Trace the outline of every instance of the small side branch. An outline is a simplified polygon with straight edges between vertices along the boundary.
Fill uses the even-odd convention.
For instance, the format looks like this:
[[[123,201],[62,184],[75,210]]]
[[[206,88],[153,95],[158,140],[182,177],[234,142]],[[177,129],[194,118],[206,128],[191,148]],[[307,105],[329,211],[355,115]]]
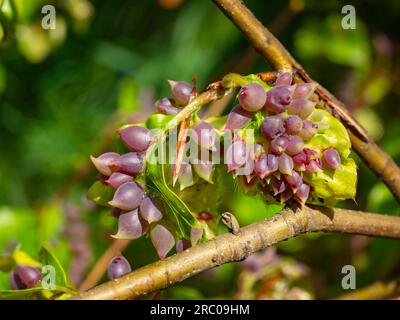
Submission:
[[[201,272],[229,262],[240,261],[258,251],[282,241],[307,232],[321,231],[351,233],[400,239],[400,217],[389,216],[342,209],[331,209],[316,207],[305,207],[301,209],[286,209],[278,215],[264,221],[258,222],[240,229],[237,234],[227,233],[188,249],[167,259],[150,264],[117,279],[103,284],[73,297],[70,299],[132,299],[165,288],[182,281]]]

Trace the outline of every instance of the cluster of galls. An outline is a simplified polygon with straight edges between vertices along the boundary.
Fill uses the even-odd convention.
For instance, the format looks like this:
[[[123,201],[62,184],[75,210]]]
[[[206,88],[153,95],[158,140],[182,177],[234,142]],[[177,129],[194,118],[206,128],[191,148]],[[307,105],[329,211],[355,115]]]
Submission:
[[[233,144],[228,148],[226,156],[231,160],[228,164],[228,171],[235,171],[251,162],[253,170],[245,176],[244,183],[248,185],[256,184],[265,192],[269,192],[283,203],[293,198],[303,205],[310,197],[311,186],[306,182],[306,174],[321,170],[325,167],[335,169],[341,165],[341,159],[339,153],[333,147],[320,151],[305,147],[305,143],[313,138],[315,134],[322,132],[328,128],[326,123],[318,122],[317,116],[313,116],[316,102],[309,100],[315,89],[315,83],[292,84],[292,76],[288,73],[283,73],[277,77],[274,87],[267,92],[260,84],[253,82],[241,87],[238,97],[240,104],[233,109],[229,115],[226,126],[226,130],[236,130],[244,128],[253,118],[254,112],[263,111],[264,119],[260,129],[261,134],[257,142],[249,146],[245,138],[233,133]],[[251,153],[248,148],[252,148]]]
[[[175,230],[168,222],[163,219],[164,209],[160,200],[146,193],[142,185],[135,180],[142,170],[145,152],[149,147],[153,139],[153,135],[151,131],[143,127],[137,126],[128,126],[118,131],[122,141],[131,152],[120,154],[113,152],[108,152],[96,157],[91,156],[91,160],[100,173],[99,180],[115,189],[113,199],[107,203],[113,208],[112,214],[118,219],[118,233],[112,237],[124,239],[136,239],[148,233],[160,258],[163,259],[175,244],[178,252],[190,246],[190,241],[175,239]],[[192,95],[193,87],[187,83],[170,81],[174,99],[165,98],[159,101],[157,105],[159,110],[166,114],[175,114],[181,110],[176,107],[177,103],[182,106],[188,103]]]
[[[243,167],[250,167],[251,171],[244,174],[244,184],[255,185],[265,193],[271,194],[283,203],[293,198],[303,205],[310,197],[311,187],[307,181],[307,175],[326,168],[335,169],[342,165],[339,153],[333,148],[322,150],[315,150],[304,145],[316,135],[328,128],[326,123],[322,122],[315,111],[315,103],[310,99],[316,87],[314,83],[292,84],[292,74],[284,73],[277,77],[274,87],[267,91],[261,84],[253,82],[241,87],[238,97],[240,103],[229,113],[225,129],[231,136],[233,140],[224,153],[224,159],[229,171],[237,175]],[[148,129],[138,126],[128,126],[118,131],[123,142],[131,152],[122,155],[112,152],[105,153],[97,158],[91,157],[94,164],[101,174],[101,180],[116,190],[112,200],[107,203],[113,207],[113,214],[119,218],[119,228],[115,238],[136,239],[149,232],[152,241],[161,259],[175,246],[178,252],[196,243],[202,236],[202,229],[192,228],[190,241],[184,239],[176,241],[174,228],[163,218],[164,210],[162,203],[156,198],[146,194],[143,187],[135,179],[142,169],[144,154],[152,142],[154,136]],[[168,115],[176,115],[195,95],[195,87],[185,82],[170,81],[173,97],[160,99],[155,105],[159,112]],[[214,164],[210,161],[202,162],[200,160],[190,163],[185,159],[176,175],[182,189],[194,184],[193,171],[200,177],[210,182]],[[219,150],[215,147],[220,143],[217,132],[208,122],[202,120],[192,127],[193,139],[200,148],[208,152]],[[259,133],[255,135],[256,141],[247,141],[246,136],[239,133],[253,120],[256,112],[261,112],[264,118]],[[206,220],[199,213],[198,220]]]
[[[168,227],[161,221],[163,217],[163,206],[160,200],[145,193],[143,186],[134,181],[142,169],[144,153],[149,146],[152,140],[151,132],[145,128],[137,126],[131,126],[123,129],[118,132],[126,146],[132,151],[122,155],[112,152],[107,152],[96,158],[91,157],[93,163],[101,174],[100,178],[103,182],[115,189],[113,199],[107,203],[113,208],[112,214],[118,219],[118,233],[113,237],[128,239],[137,239],[150,231],[150,237],[160,257],[163,258],[173,245],[175,241],[172,233]],[[164,239],[163,243],[160,243],[160,238]],[[165,248],[165,243],[169,244]]]

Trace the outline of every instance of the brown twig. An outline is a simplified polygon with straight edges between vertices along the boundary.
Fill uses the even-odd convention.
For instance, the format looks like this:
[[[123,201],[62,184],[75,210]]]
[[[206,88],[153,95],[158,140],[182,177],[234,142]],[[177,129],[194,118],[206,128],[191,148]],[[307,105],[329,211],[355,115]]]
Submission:
[[[253,14],[243,3],[241,0],[212,0],[224,13],[240,30],[259,53],[276,69],[280,71],[295,72],[297,81],[309,82],[313,81],[307,73],[279,41]],[[322,103],[321,106],[328,111],[341,120],[348,130],[352,144],[354,149],[372,170],[385,182],[399,202],[400,200],[400,169],[389,155],[380,149],[369,137],[366,131],[362,127],[351,115],[342,102],[336,98],[326,89],[318,84],[316,91]]]
[[[159,261],[143,267],[114,281],[110,281],[73,297],[70,299],[124,299],[135,298],[165,288],[195,275],[201,272],[228,262],[239,261],[256,252],[279,242],[307,232],[320,231],[338,232],[395,238],[400,238],[400,217],[382,215],[342,209],[332,209],[317,207],[304,207],[300,209],[287,209],[270,219],[241,228],[237,234],[227,233],[188,249],[167,259]]]

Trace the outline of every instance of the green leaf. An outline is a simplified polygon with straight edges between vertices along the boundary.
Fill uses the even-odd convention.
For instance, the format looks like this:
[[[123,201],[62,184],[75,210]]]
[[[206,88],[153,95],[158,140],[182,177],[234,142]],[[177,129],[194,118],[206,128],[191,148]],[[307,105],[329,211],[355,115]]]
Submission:
[[[249,74],[251,75],[244,76],[234,73],[229,73],[223,77],[222,82],[223,86],[227,88],[240,87],[245,85],[249,83],[255,82],[259,84],[265,88],[265,90],[270,90],[271,88],[268,84],[261,80],[258,76],[254,74]]]
[[[42,247],[39,253],[39,258],[40,262],[44,265],[50,265],[54,267],[55,268],[56,276],[56,284],[57,286],[68,287],[69,285],[67,278],[67,276],[61,264],[57,258],[55,256],[46,246],[42,246]]]
[[[338,201],[348,199],[354,199],[356,194],[357,174],[357,167],[353,159],[349,158],[342,161],[342,164],[336,170],[328,169],[324,169],[323,171],[319,171],[307,176],[306,179],[313,187],[313,196],[324,199],[324,205],[330,206],[334,205]]]
[[[11,300],[32,299],[39,299],[40,297],[39,293],[40,294],[43,289],[42,287],[36,287],[27,289],[19,290],[1,290],[0,293],[0,299],[5,300]]]
[[[114,192],[113,188],[107,185],[106,185],[99,181],[96,181],[89,189],[87,193],[87,198],[93,201],[97,204],[105,206],[107,205],[108,201],[112,200]]]
[[[331,206],[338,201],[348,199],[354,199],[356,193],[357,175],[357,167],[353,159],[349,158],[350,153],[351,143],[347,131],[340,121],[324,110],[316,109],[311,116],[312,119],[317,120],[322,124],[327,125],[327,129],[323,133],[318,133],[305,145],[317,151],[321,156],[324,149],[331,147],[335,148],[341,156],[342,164],[335,170],[324,167],[324,171],[318,171],[312,174],[305,174],[305,179],[313,188],[313,196],[321,199],[324,205]]]
[[[148,118],[145,124],[146,124],[146,127],[151,130],[151,129],[162,128],[175,116],[171,115],[166,115],[159,113],[155,113]]]
[[[156,152],[158,149],[160,159],[163,159],[163,147],[160,147],[152,149],[147,159],[145,170],[145,180],[148,190],[155,195],[161,198],[166,205],[166,212],[168,219],[172,222],[176,229],[179,236],[190,240],[191,227],[200,227],[199,223],[186,204],[181,199],[168,185],[166,181],[164,164],[160,164]],[[163,141],[160,142],[159,145],[161,145]]]
[[[336,149],[343,158],[347,158],[350,153],[351,143],[346,129],[339,120],[334,117],[326,111],[320,109],[316,109],[311,116],[311,120],[312,119],[318,118],[319,122],[325,124],[329,126],[323,133],[317,133],[310,141],[306,143],[306,147],[309,147],[315,150],[323,150],[327,148],[332,147]]]
[[[56,286],[56,289],[51,291],[43,289],[40,285],[36,287],[27,289],[19,290],[0,290],[0,299],[5,300],[36,300],[44,298],[49,299],[53,299],[53,297],[57,297],[54,299],[64,299],[69,297],[72,295],[76,294],[76,291],[66,287]]]

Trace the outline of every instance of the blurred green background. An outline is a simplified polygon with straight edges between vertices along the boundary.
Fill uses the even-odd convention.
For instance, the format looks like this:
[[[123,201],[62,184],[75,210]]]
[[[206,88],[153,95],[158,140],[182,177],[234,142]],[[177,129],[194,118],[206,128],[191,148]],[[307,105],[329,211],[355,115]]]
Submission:
[[[113,131],[123,123],[140,119],[153,110],[154,101],[168,94],[167,79],[191,80],[196,74],[200,90],[229,71],[245,74],[269,70],[269,66],[254,52],[241,34],[211,1],[189,0],[64,0],[0,0],[0,228],[0,252],[6,252],[18,245],[34,257],[43,241],[51,246],[68,271],[72,281],[78,285],[112,241],[109,235],[115,232],[116,222],[108,210],[95,207],[85,200],[85,195],[96,174],[88,160],[90,154],[96,155],[111,148]],[[314,78],[341,98],[384,150],[400,164],[400,51],[398,31],[400,27],[400,2],[375,0],[351,1],[294,0],[288,1],[249,1],[247,4],[261,21],[273,31]],[[330,298],[344,293],[340,286],[342,265],[353,264],[357,270],[357,287],[368,285],[377,280],[390,280],[400,276],[400,241],[343,235],[313,234],[301,236],[286,242],[258,257],[258,261],[264,261],[263,272],[255,274],[239,264],[231,264],[206,272],[163,292],[165,298]],[[354,155],[359,167],[358,195],[355,201],[341,204],[346,207],[395,215],[400,215],[400,207],[384,184]],[[226,209],[234,213],[244,225],[272,216],[259,199],[236,194],[227,200]],[[148,239],[141,239],[130,244],[124,254],[135,268],[156,260],[157,256]],[[54,4],[57,10],[57,29],[49,31],[40,28],[43,4]],[[357,15],[356,30],[344,30],[341,26],[341,8],[346,4],[354,4]],[[8,287],[7,276],[0,272],[0,287]]]

